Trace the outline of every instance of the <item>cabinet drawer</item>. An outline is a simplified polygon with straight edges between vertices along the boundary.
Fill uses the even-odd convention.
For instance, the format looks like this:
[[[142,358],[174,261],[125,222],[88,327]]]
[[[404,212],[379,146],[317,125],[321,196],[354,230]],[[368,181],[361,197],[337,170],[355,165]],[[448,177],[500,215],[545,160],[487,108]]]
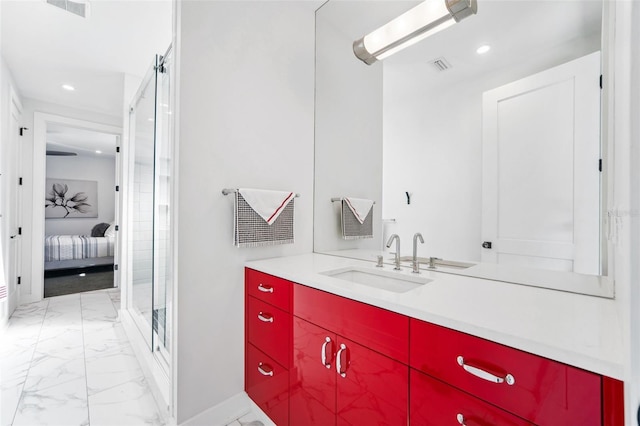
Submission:
[[[408,365],[408,353],[409,321],[408,317],[366,304],[348,299],[298,284],[293,284],[293,314],[298,317],[331,331],[348,337],[355,342],[392,358]]]
[[[291,321],[292,315],[276,307],[251,296],[248,296],[247,325],[248,340],[266,354],[273,358],[284,367],[289,368],[289,350],[291,339],[292,322]]]
[[[411,319],[410,366],[537,424],[566,424],[601,425],[601,377],[595,374],[489,341],[439,326]],[[496,383],[493,378],[500,378],[501,383]]]
[[[257,298],[280,308],[287,312],[290,312],[290,305],[291,287],[292,283],[286,280],[247,268],[245,268],[245,277],[246,293]]]
[[[245,371],[245,389],[250,398],[278,425],[287,425],[289,421],[289,372],[271,358],[266,355],[251,344],[247,344],[246,350]]]
[[[434,426],[464,424],[471,425],[531,426],[532,424],[522,419],[481,400],[415,370],[411,368],[410,377],[410,425]]]

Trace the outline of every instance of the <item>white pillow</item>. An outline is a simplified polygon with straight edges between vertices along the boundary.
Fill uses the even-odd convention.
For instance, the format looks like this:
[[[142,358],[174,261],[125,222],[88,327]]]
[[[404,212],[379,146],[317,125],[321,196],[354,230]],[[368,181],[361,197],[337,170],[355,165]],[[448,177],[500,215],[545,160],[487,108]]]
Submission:
[[[115,237],[116,233],[115,228],[115,224],[113,223],[111,223],[109,227],[105,230],[104,236],[107,237]]]

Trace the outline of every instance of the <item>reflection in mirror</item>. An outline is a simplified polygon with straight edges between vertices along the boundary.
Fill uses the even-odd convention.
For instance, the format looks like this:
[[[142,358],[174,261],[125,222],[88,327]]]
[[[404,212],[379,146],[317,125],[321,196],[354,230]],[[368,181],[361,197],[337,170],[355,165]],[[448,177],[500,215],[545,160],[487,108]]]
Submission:
[[[602,8],[601,1],[479,1],[477,14],[371,66],[364,65],[352,52],[352,42],[398,16],[418,2],[382,1],[378,2],[330,0],[316,12],[316,151],[314,251],[371,259],[392,233],[401,236],[405,255],[410,253],[409,242],[417,231],[425,237],[418,256],[477,265],[465,268],[441,268],[445,272],[488,277],[488,270],[500,264],[502,271],[521,267],[596,275],[603,275],[601,250],[600,93],[599,85]],[[338,206],[329,199],[341,196],[375,199],[373,240],[345,241],[340,238]],[[476,50],[486,44],[484,54]]]

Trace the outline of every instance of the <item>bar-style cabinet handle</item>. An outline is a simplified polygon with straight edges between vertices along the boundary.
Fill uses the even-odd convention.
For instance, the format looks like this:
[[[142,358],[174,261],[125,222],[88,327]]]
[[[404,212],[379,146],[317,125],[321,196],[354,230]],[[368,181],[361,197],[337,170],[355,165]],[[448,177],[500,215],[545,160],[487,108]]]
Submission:
[[[274,321],[274,319],[272,315],[267,313],[263,313],[261,310],[257,316],[260,320],[264,322],[273,323]]]
[[[484,380],[494,383],[500,384],[505,382],[509,385],[515,384],[515,380],[514,375],[508,374],[503,378],[481,369],[477,367],[472,366],[468,364],[465,364],[463,356],[457,356],[457,363],[462,366],[464,370],[473,375]]]
[[[326,351],[328,345],[332,343],[331,338],[327,336],[325,339],[325,341],[322,346],[321,351],[321,356],[322,364],[328,369],[332,368],[331,367],[331,363],[330,365],[331,359],[327,360]],[[333,345],[331,345],[331,350],[333,353]]]
[[[347,347],[343,342],[341,345],[340,343],[340,348],[336,356],[336,370],[339,375],[343,378],[346,378],[346,367],[344,371],[343,372],[342,367],[341,360],[341,356],[343,352],[347,351]],[[348,356],[348,351],[347,354]]]
[[[262,375],[267,376],[272,376],[274,375],[272,367],[267,364],[260,362],[258,368],[258,370]],[[262,367],[266,367],[268,369],[266,369]]]
[[[261,283],[259,283],[258,286],[258,290],[262,292],[269,293],[273,293],[274,291],[273,287],[271,286],[265,285]]]

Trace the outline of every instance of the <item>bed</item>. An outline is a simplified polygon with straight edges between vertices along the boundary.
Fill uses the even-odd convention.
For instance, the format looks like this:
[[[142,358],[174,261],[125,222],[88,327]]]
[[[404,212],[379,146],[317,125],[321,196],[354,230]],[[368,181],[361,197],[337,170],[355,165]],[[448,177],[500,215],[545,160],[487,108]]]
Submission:
[[[52,235],[45,237],[44,258],[45,262],[73,260],[106,257],[113,257],[115,249],[115,237],[95,237],[76,235]]]
[[[50,277],[74,273],[80,270],[84,271],[95,270],[112,270],[114,266],[114,255],[116,244],[115,224],[102,222],[93,227],[90,235],[49,235],[45,237],[44,246],[44,263],[45,277]]]

